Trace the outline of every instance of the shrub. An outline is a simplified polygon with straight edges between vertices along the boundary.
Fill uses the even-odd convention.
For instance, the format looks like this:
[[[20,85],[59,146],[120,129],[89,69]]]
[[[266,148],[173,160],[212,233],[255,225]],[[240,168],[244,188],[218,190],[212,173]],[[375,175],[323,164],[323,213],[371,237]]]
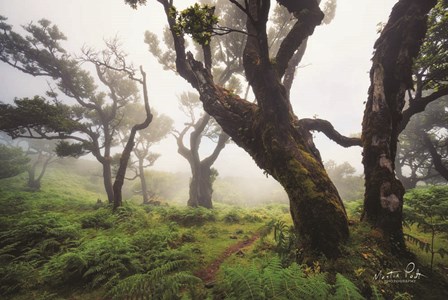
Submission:
[[[59,215],[51,213],[46,213],[42,214],[31,211],[21,215],[21,217],[14,223],[10,224],[9,229],[0,233],[0,246],[3,250],[0,253],[4,255],[7,254],[25,261],[31,260],[36,261],[43,261],[48,259],[61,250],[73,246],[75,242],[79,237],[79,228],[66,220]]]
[[[74,283],[85,284],[89,287],[93,288],[101,286],[110,287],[116,284],[119,280],[143,270],[138,258],[137,249],[126,239],[122,237],[110,238],[102,237],[85,243],[71,252],[66,253],[53,257],[51,261],[45,265],[43,273],[46,282],[53,286],[73,285]]]
[[[108,229],[112,227],[116,220],[116,219],[112,214],[110,209],[106,208],[102,208],[94,212],[86,214],[81,218],[81,227],[84,229],[88,228],[101,229]]]
[[[199,226],[204,224],[207,222],[211,222],[216,220],[215,213],[211,210],[204,208],[200,207],[196,208],[190,208],[190,207],[182,209],[178,208],[172,208],[174,207],[162,211],[162,215],[164,219],[170,221],[175,222],[183,226],[192,226],[197,225]]]
[[[242,218],[240,214],[240,213],[235,210],[233,210],[224,215],[223,220],[224,222],[229,223],[238,223],[240,222]]]
[[[38,284],[38,278],[35,265],[31,263],[27,262],[14,261],[9,263],[1,265],[0,270],[0,295],[5,296],[18,292],[22,290],[26,290],[30,289],[34,287]]]

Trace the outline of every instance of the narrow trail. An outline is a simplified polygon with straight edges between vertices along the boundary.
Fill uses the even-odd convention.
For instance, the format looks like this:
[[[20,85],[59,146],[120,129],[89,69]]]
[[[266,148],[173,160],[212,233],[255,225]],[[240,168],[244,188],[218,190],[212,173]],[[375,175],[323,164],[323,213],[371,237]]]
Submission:
[[[212,262],[205,268],[198,271],[195,275],[203,280],[206,286],[212,285],[214,283],[216,275],[221,265],[227,258],[241,250],[253,244],[256,240],[260,238],[260,231],[254,233],[250,238],[229,246],[219,257]]]

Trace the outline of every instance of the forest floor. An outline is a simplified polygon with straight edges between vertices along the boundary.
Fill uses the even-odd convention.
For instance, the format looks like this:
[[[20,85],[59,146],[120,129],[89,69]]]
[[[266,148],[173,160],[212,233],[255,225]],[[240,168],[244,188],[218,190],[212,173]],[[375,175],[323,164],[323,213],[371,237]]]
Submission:
[[[242,249],[246,248],[252,245],[256,241],[260,238],[260,232],[257,232],[249,238],[241,241],[230,246],[217,258],[213,261],[205,268],[198,271],[195,275],[203,280],[206,286],[207,287],[211,287],[214,285],[216,276],[222,263],[233,254],[237,254],[244,255]]]
[[[313,299],[448,299],[448,280],[446,256],[435,256],[433,272],[429,268],[430,254],[417,247],[411,249],[415,256],[398,258],[389,255],[378,247],[378,234],[360,222],[352,222],[350,240],[341,249],[344,255],[335,261],[320,257],[309,265],[297,260],[297,249],[291,241],[291,220],[288,205],[272,203],[257,207],[240,207],[217,202],[213,210],[187,208],[168,201],[159,206],[141,205],[141,199],[132,199],[114,213],[106,204],[97,203],[97,198],[103,198],[97,177],[82,175],[87,171],[81,167],[79,172],[67,173],[64,168],[53,167],[44,179],[41,191],[33,192],[24,189],[26,176],[0,180],[0,293],[0,299],[22,300],[35,299],[70,299],[77,300],[100,299],[127,299],[151,294],[152,299]],[[391,271],[405,272],[410,263],[417,269],[411,275],[420,277],[410,282],[403,283],[378,277]],[[407,233],[427,241],[431,237],[414,226],[407,229]],[[448,249],[447,234],[439,234],[437,248]],[[355,206],[348,204],[347,210],[352,218],[357,219]],[[327,289],[325,297],[317,297],[323,288]],[[256,296],[243,294],[249,291],[257,292]],[[285,297],[272,297],[272,292]],[[344,298],[338,294],[345,291]]]

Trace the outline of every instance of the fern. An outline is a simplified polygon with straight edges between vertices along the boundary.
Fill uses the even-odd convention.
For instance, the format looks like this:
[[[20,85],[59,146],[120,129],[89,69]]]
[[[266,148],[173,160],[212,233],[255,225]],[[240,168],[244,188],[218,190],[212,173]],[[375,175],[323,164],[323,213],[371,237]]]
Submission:
[[[121,281],[110,291],[109,295],[116,299],[182,299],[182,291],[186,289],[190,290],[190,294],[196,289],[195,286],[202,283],[200,279],[185,271],[172,272],[173,268],[175,268],[175,264],[170,264],[168,263],[145,274],[136,274],[128,277]]]
[[[0,268],[0,295],[4,296],[9,295],[22,290],[30,289],[38,285],[38,278],[35,264],[27,262],[15,261],[7,264],[2,264]]]
[[[358,290],[357,286],[341,274],[337,273],[336,275],[335,292],[333,298],[333,299],[360,300],[366,299],[360,294],[359,288]]]
[[[53,255],[64,249],[67,249],[75,244],[80,235],[79,228],[71,224],[60,215],[52,213],[41,214],[34,211],[24,213],[15,223],[9,223],[8,229],[0,233],[0,248],[2,248],[0,255],[11,255],[24,261],[38,260],[40,265],[47,261]]]
[[[280,259],[276,257],[263,267],[259,268],[254,265],[247,267],[234,266],[224,269],[224,279],[220,286],[218,286],[218,291],[221,289],[224,299],[276,299],[280,300],[309,299],[314,299],[318,300],[327,298],[331,287],[325,280],[325,274],[318,274],[311,276],[306,276],[301,268],[295,263],[287,268],[283,268]]]
[[[294,261],[295,255],[295,251],[297,247],[296,243],[297,239],[293,226],[289,226],[283,221],[278,221],[273,225],[274,233],[274,239],[276,242],[276,248],[275,250],[280,257],[283,265],[287,265]]]

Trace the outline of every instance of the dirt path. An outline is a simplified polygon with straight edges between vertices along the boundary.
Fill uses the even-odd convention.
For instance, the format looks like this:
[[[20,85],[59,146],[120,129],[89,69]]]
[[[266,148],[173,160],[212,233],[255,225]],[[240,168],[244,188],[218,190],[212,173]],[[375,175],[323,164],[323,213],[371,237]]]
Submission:
[[[225,259],[236,253],[242,249],[247,247],[253,244],[260,236],[260,232],[256,232],[256,233],[246,240],[241,241],[228,247],[219,257],[212,262],[204,269],[198,271],[195,275],[203,280],[206,286],[213,285],[217,273],[219,269],[221,264],[223,263]]]

